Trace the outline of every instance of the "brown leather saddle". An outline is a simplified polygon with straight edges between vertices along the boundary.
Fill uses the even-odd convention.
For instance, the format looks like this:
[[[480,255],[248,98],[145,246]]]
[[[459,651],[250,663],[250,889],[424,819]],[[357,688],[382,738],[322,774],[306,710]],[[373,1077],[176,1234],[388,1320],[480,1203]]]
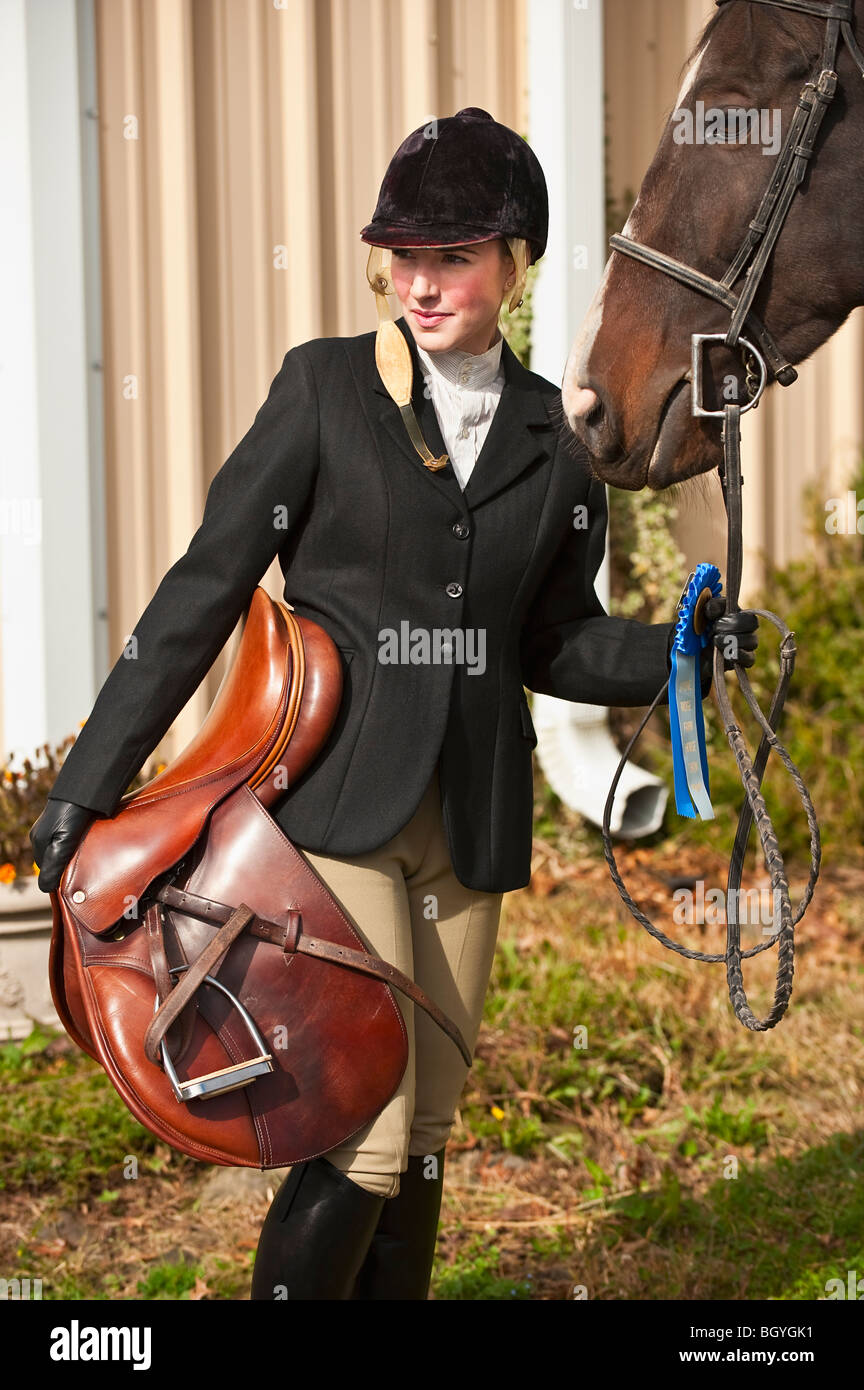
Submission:
[[[55,1007],[73,1041],[102,1065],[127,1106],[146,1128],[179,1151],[208,1162],[265,1168],[289,1165],[328,1151],[367,1124],[396,1092],[408,1061],[408,1034],[391,989],[397,988],[436,1020],[471,1064],[471,1055],[459,1031],[413,981],[369,950],[341,907],[267,811],[314,760],[332,729],[342,697],[342,658],[326,631],[257,588],[251,601],[236,657],[197,736],[175,761],[138,791],[125,794],[114,817],[94,820],[51,898],[54,916],[49,972]]]

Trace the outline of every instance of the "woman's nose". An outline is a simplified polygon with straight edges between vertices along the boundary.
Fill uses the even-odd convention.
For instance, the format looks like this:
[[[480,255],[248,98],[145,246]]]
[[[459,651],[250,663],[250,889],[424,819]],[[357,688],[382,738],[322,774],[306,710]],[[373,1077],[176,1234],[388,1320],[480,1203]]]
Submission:
[[[412,283],[412,293],[416,299],[421,299],[433,297],[437,297],[438,291],[438,287],[434,280],[429,278],[426,274],[417,272],[414,277]]]

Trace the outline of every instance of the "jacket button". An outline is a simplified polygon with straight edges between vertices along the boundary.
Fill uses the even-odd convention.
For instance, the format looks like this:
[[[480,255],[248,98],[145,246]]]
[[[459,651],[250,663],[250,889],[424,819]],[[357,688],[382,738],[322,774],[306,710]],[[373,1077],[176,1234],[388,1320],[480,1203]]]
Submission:
[[[453,598],[457,598],[461,596],[463,592],[462,585],[456,582],[451,582],[446,587],[446,591],[449,596]]]
[[[452,528],[453,534],[460,538],[463,538],[469,535],[470,529],[468,525],[460,521],[453,524]]]

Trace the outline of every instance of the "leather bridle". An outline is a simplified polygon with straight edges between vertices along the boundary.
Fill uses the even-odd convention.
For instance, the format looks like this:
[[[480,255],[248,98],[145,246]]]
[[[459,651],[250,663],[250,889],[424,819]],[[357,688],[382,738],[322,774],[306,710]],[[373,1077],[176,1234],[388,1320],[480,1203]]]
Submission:
[[[620,232],[610,237],[610,247],[659,270],[695,290],[718,301],[731,311],[731,322],[726,335],[700,335],[702,339],[719,338],[730,348],[737,347],[744,326],[758,345],[771,377],[785,387],[797,379],[797,374],[751,307],[793,198],[803,180],[814,151],[819,128],[836,91],[838,78],[834,66],[841,35],[863,78],[864,56],[853,34],[854,0],[823,4],[816,0],[747,0],[818,17],[825,21],[825,35],[817,72],[803,86],[771,179],[742,243],[722,278],[717,280]],[[746,280],[738,296],[732,290],[743,272]],[[758,389],[750,404],[755,404],[762,390]],[[714,0],[718,8],[731,0]]]
[[[775,1026],[786,1012],[792,989],[795,926],[811,901],[821,862],[821,842],[815,812],[802,777],[776,735],[797,651],[793,633],[776,614],[756,608],[781,631],[780,674],[767,720],[761,711],[742,665],[733,663],[744,698],[763,731],[755,760],[751,760],[726,692],[723,655],[714,648],[714,691],[747,797],[740,814],[727,880],[727,951],[711,955],[682,947],[654,925],[630,896],[617,869],[610,836],[611,811],[618,782],[629,755],[670,682],[661,689],[625,749],[609,791],[603,818],[604,852],[619,893],[633,915],[655,939],[686,958],[712,962],[725,961],[730,997],[736,1016],[749,1030],[764,1031]],[[719,470],[727,516],[727,613],[737,612],[743,558],[740,451],[740,415],[757,405],[770,375],[784,387],[798,376],[752,308],[753,302],[792,201],[814,153],[818,130],[837,89],[836,56],[841,36],[864,79],[864,56],[853,34],[854,0],[823,4],[815,0],[748,0],[810,15],[826,22],[819,68],[802,89],[773,174],[746,235],[723,277],[719,281],[619,232],[610,238],[612,248],[659,270],[728,307],[732,319],[726,334],[691,334],[692,415],[723,419],[723,462]],[[810,874],[794,917],[784,863],[760,788],[770,750],[774,749],[794,780],[806,814],[810,835]],[[755,821],[771,882],[775,909],[779,906],[780,927],[771,937],[747,951],[741,952],[738,895],[750,829]],[[713,340],[743,351],[749,398],[746,404],[729,403],[721,410],[704,409],[701,397],[701,344]],[[773,1006],[764,1020],[753,1014],[744,991],[741,962],[777,943],[778,963]],[[743,273],[745,282],[737,296],[733,288]],[[714,0],[718,7],[730,0]]]

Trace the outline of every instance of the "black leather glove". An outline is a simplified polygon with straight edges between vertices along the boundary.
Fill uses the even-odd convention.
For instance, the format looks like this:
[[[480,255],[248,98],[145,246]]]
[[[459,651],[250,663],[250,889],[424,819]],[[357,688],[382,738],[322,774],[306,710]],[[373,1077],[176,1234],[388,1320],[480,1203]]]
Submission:
[[[49,798],[44,810],[29,832],[29,837],[40,872],[37,880],[39,889],[46,893],[57,890],[65,867],[74,854],[88,827],[98,814],[92,810],[64,800]]]
[[[732,669],[736,662],[743,667],[752,667],[755,660],[754,654],[758,644],[758,616],[753,610],[743,610],[729,615],[725,614],[726,599],[722,594],[706,601],[703,612],[709,625],[708,630],[710,639],[709,646],[713,643],[724,657],[724,670]]]

